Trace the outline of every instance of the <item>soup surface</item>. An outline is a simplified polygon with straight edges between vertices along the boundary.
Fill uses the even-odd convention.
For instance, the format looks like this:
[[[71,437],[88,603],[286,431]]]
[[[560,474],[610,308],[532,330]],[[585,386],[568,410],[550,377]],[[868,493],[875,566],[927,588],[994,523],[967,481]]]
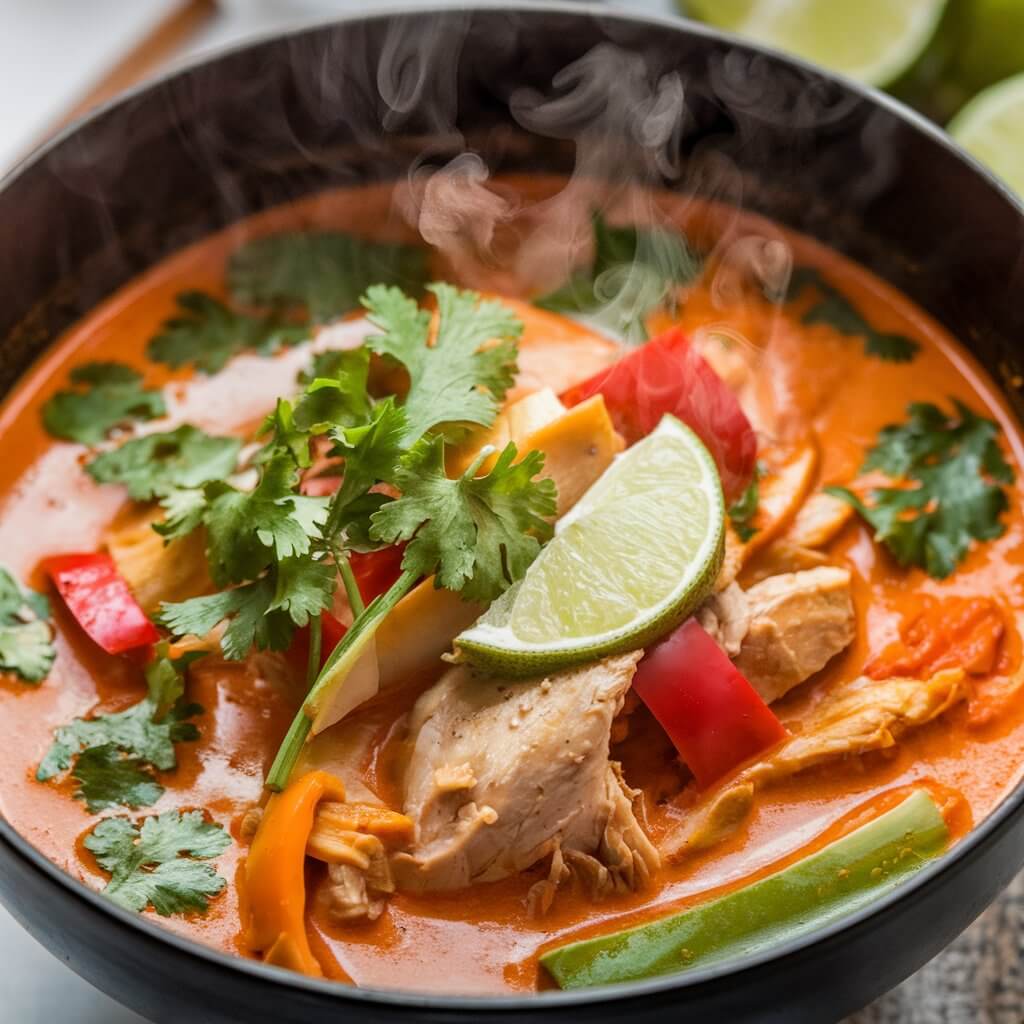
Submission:
[[[958,343],[903,295],[833,252],[761,219],[684,198],[543,179],[504,179],[490,185],[502,213],[449,196],[449,208],[377,187],[327,193],[251,218],[172,257],[116,294],[54,344],[0,408],[0,561],[15,580],[50,597],[55,658],[43,680],[27,680],[8,654],[0,688],[5,740],[0,749],[0,809],[13,826],[62,868],[96,890],[111,885],[114,857],[95,841],[97,822],[196,810],[231,833],[210,858],[177,858],[226,879],[158,917],[165,926],[211,946],[368,986],[465,993],[503,993],[553,985],[538,955],[573,940],[614,932],[738,889],[801,859],[923,789],[934,798],[954,843],[990,812],[1019,777],[1024,747],[1020,625],[1024,609],[1020,431],[988,376]],[[247,495],[261,469],[252,439],[279,399],[294,396],[315,352],[356,349],[375,330],[355,303],[327,308],[314,326],[291,306],[274,311],[276,330],[310,339],[274,346],[270,329],[195,313],[207,332],[186,352],[151,345],[183,311],[178,296],[195,291],[238,310],[224,270],[233,254],[256,239],[312,231],[425,248],[431,279],[488,292],[522,322],[516,383],[500,397],[506,410],[533,393],[560,395],[553,420],[573,404],[572,391],[674,327],[738,402],[757,441],[757,496],[722,469],[730,512],[723,578],[704,592],[697,619],[750,679],[773,715],[810,752],[761,777],[748,774],[786,748],[763,744],[710,781],[677,749],[646,689],[618,696],[598,755],[620,765],[631,810],[630,875],[600,843],[560,863],[572,843],[555,828],[511,870],[478,871],[470,886],[433,884],[421,853],[429,811],[415,802],[410,778],[422,753],[418,698],[449,668],[439,657],[467,622],[404,604],[376,639],[380,688],[302,746],[292,779],[317,768],[344,782],[345,800],[409,815],[412,824],[345,826],[346,855],[303,857],[311,816],[297,839],[304,931],[314,962],[259,935],[267,871],[248,862],[292,788],[269,811],[264,780],[303,699],[310,637],[300,629],[277,650],[224,657],[221,625],[198,638],[160,625],[175,647],[208,652],[182,669],[187,699],[202,707],[173,738],[170,766],[110,737],[68,738],[64,761],[39,771],[61,726],[129,710],[145,698],[148,645],[109,654],[51,561],[57,555],[106,552],[145,612],[225,587],[209,582],[201,536],[176,541],[170,560],[150,524],[162,518],[152,492],[135,501],[118,481],[99,483],[84,466],[130,439],[189,424],[211,435],[243,438],[237,470],[213,477]],[[148,390],[162,390],[166,414],[146,419],[137,405],[88,444],[52,436],[43,415],[76,366],[111,361],[139,371]],[[1005,472],[982,453],[963,463],[974,504],[936,478],[952,451],[944,440],[902,483],[870,459],[888,426],[909,423],[911,402],[941,407],[935,433],[987,419]],[[890,530],[930,513],[936,545],[895,549],[847,498],[823,495],[827,486],[851,487],[871,513],[874,486],[910,491],[916,478],[936,487],[929,504],[895,514]],[[633,250],[588,293],[598,308],[559,312],[532,303],[593,262],[590,213],[595,208],[632,238]],[[807,583],[809,604],[784,613],[813,622],[812,637],[789,641],[764,587],[785,577],[783,589]],[[305,496],[329,498],[341,479],[337,456],[316,440],[301,471]],[[686,237],[695,266],[684,272],[642,248],[653,225]],[[82,758],[145,776],[130,803],[118,802]],[[377,354],[370,364],[370,388],[377,400],[409,388],[395,360]],[[487,427],[463,428],[446,450],[449,474],[468,465]],[[730,647],[723,610],[714,594],[746,594],[745,634]],[[366,880],[382,846],[398,881],[376,888]],[[315,278],[332,257],[318,251],[294,273]],[[650,299],[634,286],[638,266],[660,283]],[[332,612],[351,623],[353,608],[338,583]],[[658,406],[658,389],[649,380],[629,400]],[[836,730],[829,700],[861,716]],[[92,590],[88,600],[118,610],[121,596]],[[196,353],[217,351],[223,365],[195,368]],[[144,891],[134,909],[155,916],[160,905]],[[521,812],[525,822],[544,819],[543,798]],[[375,491],[382,500],[403,491],[393,478]],[[262,858],[288,864],[284,840]],[[482,784],[476,779],[441,783],[438,791]],[[913,681],[896,697],[885,688],[894,680]],[[148,721],[179,713],[163,706]],[[942,546],[958,534],[964,551]]]

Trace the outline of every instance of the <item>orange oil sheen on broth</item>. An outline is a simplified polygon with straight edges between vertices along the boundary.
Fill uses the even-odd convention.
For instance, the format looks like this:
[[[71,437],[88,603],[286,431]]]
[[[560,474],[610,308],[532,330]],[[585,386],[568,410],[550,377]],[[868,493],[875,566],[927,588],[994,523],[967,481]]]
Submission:
[[[1024,759],[1024,700],[998,700],[995,684],[981,683],[971,703],[904,737],[891,751],[817,769],[762,791],[753,816],[737,836],[679,866],[665,865],[648,890],[594,902],[572,887],[560,892],[549,915],[537,922],[526,913],[526,894],[543,869],[457,893],[395,896],[377,922],[347,927],[332,926],[316,897],[309,900],[308,929],[329,974],[368,986],[481,993],[531,989],[543,983],[535,961],[538,949],[554,942],[638,921],[742,883],[837,835],[915,784],[932,789],[957,837],[988,813],[1018,776]],[[824,325],[802,325],[798,306],[781,312],[749,289],[723,296],[722,277],[712,274],[695,286],[676,319],[688,332],[719,331],[753,344],[760,374],[773,376],[779,424],[791,417],[812,424],[821,442],[820,484],[849,480],[883,425],[903,421],[908,402],[959,399],[999,421],[1016,475],[1003,537],[974,548],[952,578],[937,582],[918,570],[899,570],[856,520],[832,542],[828,553],[852,569],[858,631],[853,644],[814,679],[774,706],[783,720],[797,721],[832,683],[855,678],[885,648],[920,595],[999,596],[1011,621],[998,674],[1009,679],[1020,669],[1018,629],[1024,615],[1021,434],[988,375],[942,329],[895,290],[820,245],[753,216],[679,197],[644,194],[642,202],[727,257],[731,245],[754,236],[788,242],[797,263],[819,266],[879,329],[907,334],[922,345],[913,363],[897,364],[864,357],[862,345]],[[148,385],[167,383],[171,414],[212,432],[241,431],[260,419],[309,358],[300,348],[269,358],[243,356],[217,377],[193,379],[144,360],[145,343],[174,311],[174,297],[188,288],[222,295],[224,260],[244,238],[285,229],[337,228],[380,239],[413,241],[413,233],[392,211],[390,186],[327,193],[262,214],[175,255],[113,296],[47,351],[0,409],[0,562],[29,584],[44,589],[38,563],[53,553],[97,549],[123,501],[116,488],[98,488],[80,471],[81,449],[51,441],[42,428],[39,409],[78,363],[109,358],[144,368]],[[206,914],[160,919],[165,926],[224,950],[245,954],[235,884],[245,847],[238,828],[245,809],[259,799],[264,775],[292,716],[299,696],[271,663],[226,664],[211,656],[192,670],[189,695],[204,707],[198,742],[178,744],[179,769],[159,779],[167,791],[159,804],[132,817],[179,807],[204,807],[237,839],[217,863],[229,886]],[[36,689],[11,679],[0,681],[6,740],[0,749],[0,807],[13,825],[64,869],[96,889],[104,879],[79,841],[95,822],[68,785],[38,785],[32,775],[55,727],[94,709],[119,710],[143,696],[139,670],[96,649],[56,604],[58,659],[49,679]],[[536,387],[547,370],[557,391],[612,359],[608,344],[582,328],[523,306],[516,310],[527,319],[523,387]],[[361,712],[375,739],[361,763],[366,785],[394,807],[400,799],[401,719],[427,680],[415,680]],[[649,743],[621,747],[627,780],[654,795],[669,765],[642,752],[659,749],[656,732]],[[552,195],[565,183],[557,179],[518,178],[503,183],[528,199]],[[655,840],[672,824],[672,804],[644,800]],[[311,864],[307,884],[312,894],[323,881],[323,867]],[[973,713],[988,700],[997,709],[987,720]],[[435,259],[434,274],[452,278],[442,259]],[[494,271],[494,289],[506,287],[507,276]]]

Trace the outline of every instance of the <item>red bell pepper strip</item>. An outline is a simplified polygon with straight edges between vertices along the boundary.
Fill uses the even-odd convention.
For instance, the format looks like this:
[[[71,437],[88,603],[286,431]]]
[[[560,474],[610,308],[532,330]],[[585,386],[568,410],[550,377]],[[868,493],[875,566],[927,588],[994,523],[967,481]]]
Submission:
[[[44,567],[68,609],[87,635],[107,653],[121,654],[153,644],[160,640],[160,634],[136,600],[128,584],[109,555],[100,553],[62,555],[46,560]]]
[[[402,573],[401,565],[405,548],[405,544],[397,544],[367,553],[351,552],[349,556],[350,564],[365,606],[369,605],[375,598],[387,592]]]
[[[634,689],[661,724],[702,788],[732,772],[735,768],[782,741],[787,735],[784,727],[720,647],[695,619],[689,619],[645,654],[634,677]]]
[[[731,502],[740,496],[752,477],[756,462],[757,448],[756,436],[735,395],[689,342],[682,330],[674,327],[628,353],[616,363],[561,395],[564,405],[574,406],[598,393],[602,394],[613,422],[628,444],[632,444],[653,431],[665,413],[671,413],[694,430],[711,453],[719,470],[726,499]]]

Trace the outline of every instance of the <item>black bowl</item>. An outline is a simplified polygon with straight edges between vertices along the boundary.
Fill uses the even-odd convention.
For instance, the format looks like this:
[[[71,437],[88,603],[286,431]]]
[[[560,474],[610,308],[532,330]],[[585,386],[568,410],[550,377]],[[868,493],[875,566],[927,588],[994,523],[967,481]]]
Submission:
[[[598,8],[549,3],[474,10],[438,9],[350,18],[228,52],[130,94],[63,133],[0,185],[0,282],[0,393],[58,333],[135,274],[184,245],[246,214],[328,186],[391,179],[472,148],[492,170],[565,171],[573,167],[577,139],[598,137],[606,157],[596,172],[726,199],[808,233],[865,263],[934,314],[986,365],[1024,420],[1020,339],[1024,334],[1024,209],[932,126],[888,98],[802,64],[681,21],[634,17]],[[0,897],[27,929],[84,978],[155,1021],[253,1022],[565,1020],[727,1020],[731,1022],[835,1020],[889,989],[941,950],[987,906],[1024,863],[1024,789],[1019,784],[994,812],[948,854],[891,894],[834,926],[756,957],[646,982],[580,992],[505,998],[426,996],[349,988],[226,956],[175,936],[151,921],[126,913],[60,871],[4,822],[0,822]],[[596,51],[583,65],[584,101],[556,106],[557,118],[530,116],[534,96],[565,93],[558,71]],[[686,107],[656,147],[645,133],[665,102]]]

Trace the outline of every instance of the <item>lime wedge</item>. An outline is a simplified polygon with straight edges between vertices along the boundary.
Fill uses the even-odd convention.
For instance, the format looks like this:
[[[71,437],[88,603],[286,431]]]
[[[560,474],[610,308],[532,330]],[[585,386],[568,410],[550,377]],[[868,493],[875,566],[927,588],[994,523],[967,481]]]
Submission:
[[[986,89],[965,106],[949,125],[949,132],[964,148],[1004,180],[1019,196],[1024,197],[1024,74],[1019,74]]]
[[[720,568],[724,547],[724,503],[718,474],[712,458],[697,436],[677,419],[667,414],[652,434],[620,455],[556,527],[555,534],[519,583],[499,598],[476,624],[455,638],[457,656],[487,670],[515,676],[526,676],[636,648],[661,635],[688,616],[706,597]]]
[[[902,76],[921,56],[936,33],[948,0],[759,0],[686,0],[681,4],[688,15],[780,50],[789,52],[866,83],[884,88]]]

